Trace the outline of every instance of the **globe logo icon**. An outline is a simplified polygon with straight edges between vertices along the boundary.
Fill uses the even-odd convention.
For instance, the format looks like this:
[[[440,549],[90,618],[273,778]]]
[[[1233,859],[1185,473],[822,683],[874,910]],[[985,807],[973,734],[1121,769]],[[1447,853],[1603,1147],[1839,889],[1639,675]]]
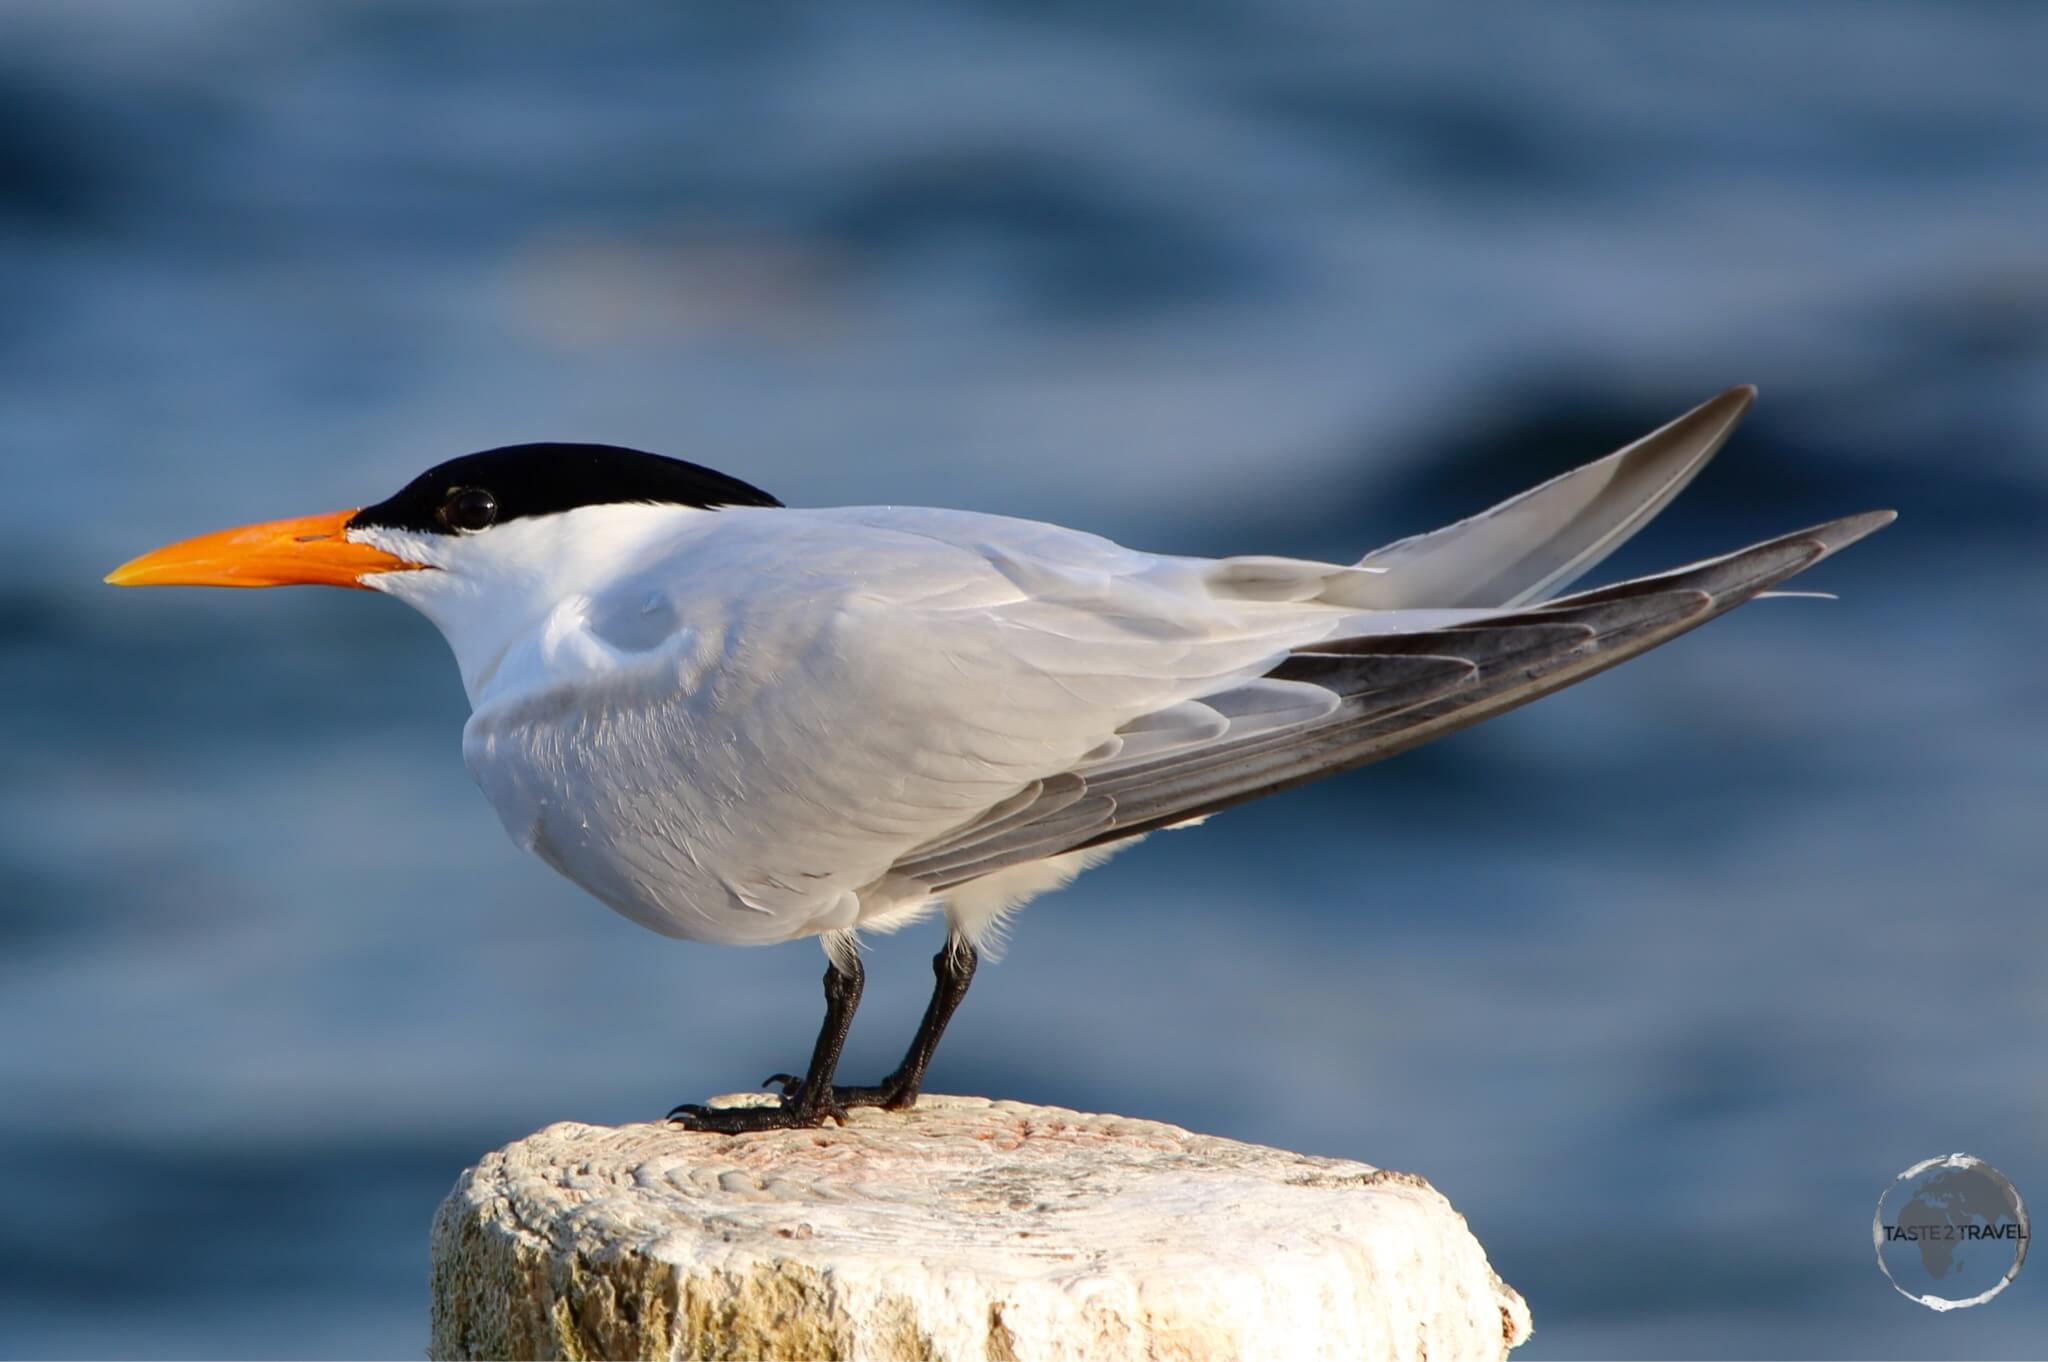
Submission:
[[[1899,1174],[1880,1199],[1872,1227],[1880,1269],[1903,1296],[1931,1309],[1944,1311],[1982,1304],[1997,1295],[2019,1273],[2030,1237],[2026,1208],[2016,1189],[1996,1168],[1973,1156],[1957,1153],[1925,1160]]]

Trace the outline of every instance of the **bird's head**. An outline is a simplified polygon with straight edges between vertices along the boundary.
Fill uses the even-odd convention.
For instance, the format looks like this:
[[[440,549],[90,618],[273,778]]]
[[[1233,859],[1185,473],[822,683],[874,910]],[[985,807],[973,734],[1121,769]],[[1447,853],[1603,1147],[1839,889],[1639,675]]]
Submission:
[[[178,542],[123,564],[104,579],[119,586],[191,585],[249,587],[313,584],[379,590],[413,605],[440,629],[454,652],[473,704],[495,678],[511,685],[500,665],[524,633],[559,607],[595,592],[663,550],[690,518],[724,507],[779,507],[775,498],[748,484],[691,463],[620,447],[583,444],[528,444],[471,454],[437,465],[382,502],[357,509],[249,525]]]
[[[384,501],[356,509],[248,525],[177,542],[123,564],[104,579],[112,585],[262,587],[309,584],[378,589],[410,595],[395,575],[426,572],[471,579],[545,575],[580,548],[603,547],[636,508],[705,509],[732,506],[779,506],[777,499],[739,480],[681,460],[609,445],[540,443],[504,447],[456,458],[428,470]]]

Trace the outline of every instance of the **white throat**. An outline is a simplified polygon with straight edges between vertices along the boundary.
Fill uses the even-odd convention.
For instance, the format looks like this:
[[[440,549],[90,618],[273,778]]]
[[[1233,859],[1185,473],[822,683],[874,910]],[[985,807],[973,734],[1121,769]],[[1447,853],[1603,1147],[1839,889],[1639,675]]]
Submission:
[[[434,570],[379,573],[363,579],[363,584],[407,602],[438,626],[454,654],[473,710],[492,696],[507,655],[544,632],[550,619],[566,606],[572,608],[656,558],[718,512],[673,505],[607,504],[518,519],[472,534],[429,534],[378,527],[351,529],[348,537]]]

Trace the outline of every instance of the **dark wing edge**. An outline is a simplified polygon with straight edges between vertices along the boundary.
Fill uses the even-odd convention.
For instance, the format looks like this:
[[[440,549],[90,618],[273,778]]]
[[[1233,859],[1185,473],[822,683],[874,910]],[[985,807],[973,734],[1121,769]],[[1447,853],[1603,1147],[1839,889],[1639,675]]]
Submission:
[[[1895,512],[1879,511],[1837,519],[1716,558],[1453,627],[1331,640],[1294,651],[1267,675],[1324,686],[1342,697],[1338,708],[1320,721],[1109,769],[1084,779],[1071,771],[1036,783],[969,825],[909,855],[892,869],[940,892],[1009,866],[1102,845],[1212,814],[1233,805],[1379,761],[1555,692],[1663,644],[1758,595],[1893,522]]]

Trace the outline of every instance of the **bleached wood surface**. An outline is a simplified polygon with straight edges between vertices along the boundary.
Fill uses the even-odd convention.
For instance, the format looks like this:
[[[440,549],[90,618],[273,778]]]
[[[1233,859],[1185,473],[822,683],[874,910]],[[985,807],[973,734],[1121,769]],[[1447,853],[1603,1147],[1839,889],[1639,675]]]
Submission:
[[[926,1095],[909,1114],[857,1109],[849,1126],[726,1137],[649,1124],[615,1128],[560,1123],[492,1154],[463,1176],[434,1221],[431,1357],[468,1357],[1241,1358],[1498,1359],[1530,1333],[1524,1302],[1495,1275],[1461,1215],[1420,1177],[1189,1133],[1162,1123],[980,1099]]]

